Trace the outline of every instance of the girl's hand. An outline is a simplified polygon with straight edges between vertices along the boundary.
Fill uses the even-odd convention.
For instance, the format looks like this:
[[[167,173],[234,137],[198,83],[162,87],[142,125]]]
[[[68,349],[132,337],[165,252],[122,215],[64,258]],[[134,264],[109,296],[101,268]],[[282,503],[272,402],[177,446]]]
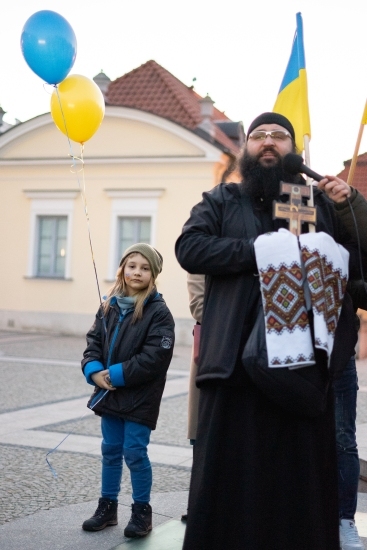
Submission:
[[[103,389],[110,390],[116,390],[116,389],[112,384],[109,375],[109,371],[107,368],[106,370],[100,371],[95,373],[91,375],[91,377],[94,383],[99,387]]]
[[[351,196],[351,190],[348,184],[341,179],[337,177],[328,175],[318,183],[318,188],[326,193],[330,199],[337,203],[344,201]]]

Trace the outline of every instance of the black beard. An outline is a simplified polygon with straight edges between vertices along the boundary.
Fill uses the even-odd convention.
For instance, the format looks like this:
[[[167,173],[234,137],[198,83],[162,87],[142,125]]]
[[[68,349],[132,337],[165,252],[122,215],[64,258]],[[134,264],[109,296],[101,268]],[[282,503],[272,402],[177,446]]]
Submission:
[[[239,167],[243,180],[242,187],[244,192],[253,199],[254,202],[262,206],[262,208],[269,209],[272,207],[273,200],[278,200],[280,195],[280,182],[295,183],[299,181],[299,176],[287,173],[283,170],[282,161],[282,157],[272,150],[274,154],[278,157],[278,162],[272,166],[263,166],[259,161],[260,155],[256,156],[252,156],[245,150],[239,162]]]

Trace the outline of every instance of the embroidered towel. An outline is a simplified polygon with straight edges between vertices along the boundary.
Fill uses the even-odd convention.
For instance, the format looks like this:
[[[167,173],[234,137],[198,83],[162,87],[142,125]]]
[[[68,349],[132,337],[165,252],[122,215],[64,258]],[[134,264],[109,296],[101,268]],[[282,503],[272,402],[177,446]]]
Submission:
[[[314,322],[315,346],[325,350],[330,358],[333,347],[335,333],[348,280],[348,272],[349,252],[342,246],[336,243],[332,237],[324,232],[303,234],[299,238],[302,262],[305,267],[308,285],[310,291]]]
[[[304,296],[303,279],[298,242],[297,237],[285,229],[281,229],[277,232],[264,234],[258,237],[254,243],[256,259],[258,268],[265,320],[267,349],[268,353],[269,367],[284,367],[307,366],[315,363],[314,354],[310,329]]]
[[[300,236],[300,240],[287,230],[281,229],[277,232],[260,235],[255,242],[255,252],[260,280],[260,286],[265,317],[266,339],[269,367],[287,367],[294,368],[312,365],[315,361],[310,328],[306,306],[304,283],[308,286],[311,296],[311,302],[315,320],[314,327],[315,345],[325,350],[330,357],[336,327],[340,312],[348,275],[348,252],[325,233],[312,233]],[[302,257],[300,250],[302,246]],[[306,282],[304,272],[307,277]]]

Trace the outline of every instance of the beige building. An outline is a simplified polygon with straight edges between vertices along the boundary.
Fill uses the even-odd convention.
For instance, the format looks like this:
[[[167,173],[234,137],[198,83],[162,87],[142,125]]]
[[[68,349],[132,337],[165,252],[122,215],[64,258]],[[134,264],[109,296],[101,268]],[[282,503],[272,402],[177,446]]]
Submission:
[[[190,343],[192,326],[188,305],[185,273],[175,260],[174,245],[193,204],[200,200],[202,192],[217,184],[234,159],[244,138],[242,124],[231,121],[222,113],[214,108],[210,98],[202,98],[153,61],[149,62],[111,83],[102,73],[96,79],[97,83],[103,81],[106,100],[105,118],[99,130],[85,146],[84,159],[85,195],[89,217],[88,225],[83,198],[84,181],[80,161],[72,170],[70,153],[77,157],[80,153],[79,145],[73,143],[71,153],[67,138],[57,130],[49,114],[45,114],[15,126],[0,135],[0,167],[1,219],[0,247],[2,262],[1,273],[0,328],[51,331],[73,334],[84,334],[92,324],[99,300],[89,239],[90,232],[101,295],[105,293],[113,281],[122,251],[133,242],[146,241],[156,247],[164,256],[164,269],[158,280],[158,289],[162,293],[176,320],[178,343]]]

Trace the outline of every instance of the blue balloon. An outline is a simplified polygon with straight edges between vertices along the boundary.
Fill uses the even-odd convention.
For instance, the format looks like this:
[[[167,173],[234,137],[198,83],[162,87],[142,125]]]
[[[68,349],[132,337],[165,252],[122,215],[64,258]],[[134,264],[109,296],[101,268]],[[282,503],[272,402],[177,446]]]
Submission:
[[[75,33],[67,20],[58,13],[48,10],[43,10],[33,14],[26,22],[23,28],[21,38],[21,49],[26,62],[33,71],[48,84],[57,84],[64,80],[70,71],[74,64],[76,56],[77,46]]]

